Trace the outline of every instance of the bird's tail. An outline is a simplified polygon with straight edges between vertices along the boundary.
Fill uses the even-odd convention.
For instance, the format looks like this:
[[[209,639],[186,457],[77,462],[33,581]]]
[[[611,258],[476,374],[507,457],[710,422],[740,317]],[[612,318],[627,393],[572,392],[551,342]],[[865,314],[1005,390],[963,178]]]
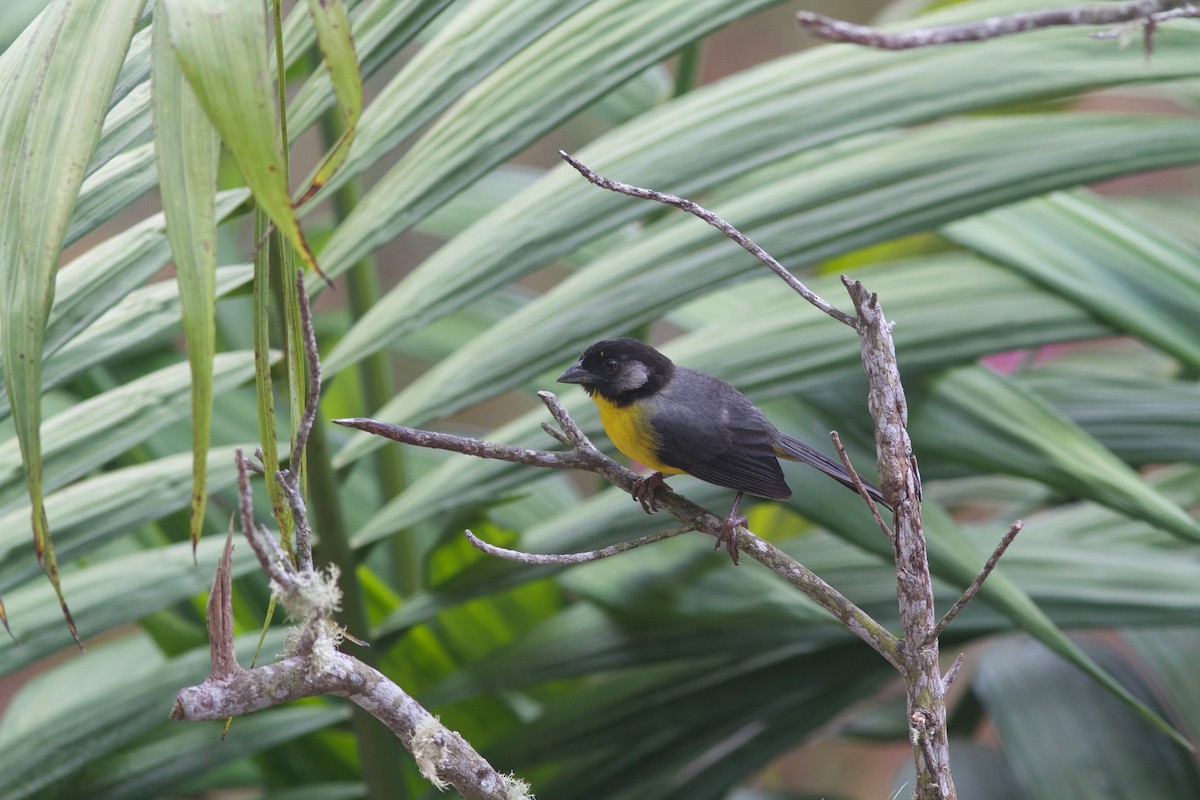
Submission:
[[[776,440],[777,453],[782,458],[806,463],[851,489],[857,491],[852,479],[842,464],[803,442],[780,432]],[[864,479],[863,484],[870,496],[877,502],[892,510],[891,506],[884,498],[880,489]]]

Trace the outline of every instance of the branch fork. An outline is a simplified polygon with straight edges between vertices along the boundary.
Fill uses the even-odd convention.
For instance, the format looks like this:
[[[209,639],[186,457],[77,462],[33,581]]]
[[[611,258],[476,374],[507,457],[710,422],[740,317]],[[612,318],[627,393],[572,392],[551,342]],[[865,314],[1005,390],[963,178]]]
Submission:
[[[331,620],[341,601],[336,567],[320,571],[313,567],[311,544],[312,533],[296,476],[285,469],[276,474],[295,516],[296,562],[286,555],[277,540],[254,520],[249,474],[253,466],[239,449],[235,456],[238,474],[238,514],[242,531],[270,582],[273,595],[299,625],[288,634],[286,658],[271,664],[247,670],[239,665],[234,649],[232,595],[233,524],[232,520],[207,607],[211,665],[210,676],[200,684],[180,689],[169,718],[182,721],[220,720],[307,697],[334,695],[350,699],[388,727],[415,758],[422,775],[441,790],[452,786],[467,800],[529,800],[528,786],[517,778],[500,774],[467,743],[382,673],[338,649],[343,633]],[[299,465],[317,408],[320,372],[309,307],[300,272],[297,277],[305,349],[309,362],[310,389],[304,414],[298,426],[290,464]]]
[[[332,420],[337,424],[382,436],[402,443],[445,450],[545,468],[583,470],[599,475],[632,496],[640,476],[599,451],[578,426],[552,392],[540,391],[539,396],[560,428],[553,436],[571,447],[565,451],[534,450],[449,434],[422,430],[361,418]],[[897,664],[900,642],[897,637],[822,579],[791,556],[740,526],[735,533],[738,550],[772,570],[827,610],[893,665]],[[526,563],[566,565],[594,560],[620,553],[691,530],[719,538],[725,520],[675,492],[660,487],[655,490],[654,499],[658,507],[675,517],[683,526],[599,550],[573,554],[533,554],[499,548],[485,543],[469,531],[466,538],[476,547],[492,555]]]

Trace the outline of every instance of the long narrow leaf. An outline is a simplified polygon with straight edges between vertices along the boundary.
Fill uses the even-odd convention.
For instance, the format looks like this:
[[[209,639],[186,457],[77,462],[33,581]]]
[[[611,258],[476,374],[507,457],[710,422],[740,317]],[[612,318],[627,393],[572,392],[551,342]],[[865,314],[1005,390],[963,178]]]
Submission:
[[[67,574],[67,586],[78,592],[78,608],[82,628],[93,633],[98,633],[145,616],[148,610],[166,607],[210,588],[217,561],[225,543],[211,537],[200,542],[194,563],[189,542],[113,557]],[[0,649],[0,674],[9,674],[61,649],[64,644],[60,627],[55,627],[55,610],[44,607],[53,595],[46,584],[27,583],[12,592],[12,607],[21,611],[24,621],[14,618],[14,629],[21,635],[22,645]],[[250,548],[238,548],[234,554],[235,577],[256,568],[256,562]],[[122,592],[113,592],[113,586],[121,586]]]
[[[0,121],[0,220],[0,327],[7,391],[14,415],[32,507],[32,522],[37,556],[53,585],[72,635],[79,639],[59,585],[58,568],[42,504],[43,489],[40,424],[43,333],[54,295],[54,271],[86,167],[100,137],[102,119],[144,3],[140,0],[119,0],[103,3],[58,1],[41,16],[26,58],[30,68],[8,81]]]
[[[318,169],[311,183],[297,202],[302,203],[323,187],[346,159],[353,143],[362,109],[362,84],[347,10],[341,0],[309,0],[308,7],[313,19],[321,52],[331,80],[342,123],[342,132],[332,151],[328,153]]]
[[[1200,774],[1185,754],[1071,669],[1034,643],[1012,639],[988,647],[980,661],[980,670],[974,685],[984,703],[1017,777],[1033,799],[1040,800],[1092,800],[1100,796],[1121,800],[1192,797],[1200,791]],[[1136,670],[1117,653],[1096,642],[1089,649],[1148,702],[1153,702],[1153,690]]]
[[[270,334],[270,252],[265,248],[260,248],[255,252],[251,323],[255,360],[255,378],[258,427],[262,450],[262,460],[265,475],[274,476],[280,467],[274,393],[272,388]],[[271,477],[266,482],[273,517],[280,531],[283,544],[290,551],[292,516],[278,481]],[[255,235],[258,240],[267,235],[269,221],[263,209],[255,209]]]
[[[1200,392],[1194,382],[1144,377],[1140,380],[1084,374],[1050,366],[1012,377],[1017,384],[1030,390],[1051,404],[1126,462],[1139,466],[1179,462],[1200,463]]]
[[[291,204],[283,151],[278,140],[271,70],[267,56],[267,20],[263,3],[234,0],[163,0],[171,43],[184,74],[207,115],[238,162],[256,200],[310,268],[317,269],[316,262],[299,225]]]
[[[48,490],[61,487],[143,441],[169,423],[186,417],[190,404],[190,377],[187,365],[181,363],[160,370],[74,405],[47,420],[44,429],[45,484]],[[20,499],[20,454],[16,442],[10,440],[0,445],[0,511],[10,510]],[[253,355],[245,352],[221,353],[214,363],[214,387],[217,392],[228,391],[252,377]]]
[[[59,386],[91,367],[118,354],[134,351],[156,341],[166,344],[166,337],[179,322],[181,314],[178,287],[175,282],[163,281],[127,293],[123,299],[84,329],[63,340],[63,344],[50,353],[49,341],[57,329],[53,322],[48,329],[47,354],[43,379],[43,390]],[[252,270],[244,265],[219,268],[217,275],[217,295],[222,296],[248,283]],[[106,292],[100,291],[90,300],[98,305],[111,301]],[[0,418],[6,417],[10,410],[6,397],[0,396]]]
[[[951,239],[1014,270],[1080,304],[1116,328],[1163,349],[1194,369],[1200,367],[1200,343],[1195,335],[1195,311],[1200,305],[1200,279],[1195,268],[1200,250],[1121,211],[1102,198],[1080,191],[1057,194],[998,209],[947,226],[942,232]]]
[[[1020,393],[1011,383],[983,367],[963,367],[948,372],[931,383],[920,406],[913,408],[910,427],[916,447],[949,461],[967,464],[975,468],[1029,477],[1073,495],[1085,498],[1156,525],[1185,540],[1200,541],[1200,525],[1176,505],[1160,495],[1134,471],[1052,407],[1032,395]]]
[[[352,33],[362,78],[370,76],[406,45],[450,4],[452,0],[397,0],[393,2],[360,4],[352,13]],[[288,116],[297,130],[305,128],[316,120],[319,114],[334,104],[336,99],[330,89],[330,76],[327,68],[323,63],[308,79],[292,101]],[[311,40],[303,43],[287,36],[290,26],[285,26],[285,48],[289,54],[298,46],[311,45]],[[477,57],[477,49],[464,49],[458,52],[460,58],[466,56]],[[390,104],[381,94],[377,101],[382,109]],[[415,58],[424,57],[420,53]]]
[[[46,496],[47,517],[56,528],[56,544],[61,555],[68,559],[87,554],[117,536],[127,533],[188,505],[191,497],[192,456],[184,453],[105,473],[77,482]],[[20,507],[3,515],[0,530],[0,583],[6,590],[31,577],[34,567],[29,560],[17,558],[25,534],[19,522],[28,515],[28,508]],[[232,447],[210,450],[208,461],[209,491],[230,487],[236,479]]]
[[[70,245],[95,229],[147,192],[155,185],[157,178],[153,143],[147,143],[115,156],[107,163],[88,176],[81,187],[73,218],[66,234],[65,244]]]
[[[192,451],[194,456],[190,538],[195,549],[203,528],[206,499],[207,457],[211,427],[213,387],[212,366],[216,344],[216,192],[220,138],[184,78],[166,36],[165,26],[155,26],[153,73],[154,127],[159,184],[179,289],[184,332],[192,381]],[[164,4],[159,0],[155,9],[162,16]]]
[[[50,354],[132,291],[142,285],[170,262],[171,255],[163,214],[156,214],[97,245],[62,268],[56,276],[55,302],[47,323],[45,348]],[[247,196],[244,189],[223,192],[217,197],[216,218],[224,221]]]
[[[323,703],[307,705],[298,704],[270,709],[242,718],[226,737],[214,735],[214,726],[163,721],[140,740],[103,758],[97,758],[65,782],[64,790],[92,800],[130,800],[158,798],[177,789],[181,781],[251,757],[320,730],[334,728],[351,717],[350,704]],[[332,800],[339,796],[321,785],[317,796],[323,800]],[[351,794],[343,788],[341,797],[356,797],[362,794]]]
[[[492,168],[597,98],[716,26],[770,4],[772,0],[660,0],[654,4],[624,0],[597,0],[572,7],[559,2],[518,3],[497,0],[475,4],[454,20],[455,25],[440,35],[458,50],[466,45],[452,37],[470,29],[487,30],[487,16],[512,17],[514,5],[523,15],[535,15],[535,26],[554,25],[551,30],[498,65],[461,97],[377,184],[334,233],[321,257],[329,262],[330,276],[342,272],[377,246],[404,231]],[[520,31],[517,42],[525,40],[531,33]],[[367,127],[365,119],[359,134],[365,136]],[[386,197],[387,209],[378,204]]]

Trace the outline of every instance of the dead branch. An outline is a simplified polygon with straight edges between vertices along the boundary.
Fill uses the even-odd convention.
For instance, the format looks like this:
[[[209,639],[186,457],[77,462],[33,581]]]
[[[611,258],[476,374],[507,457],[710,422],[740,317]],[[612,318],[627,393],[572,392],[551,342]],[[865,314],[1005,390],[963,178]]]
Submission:
[[[975,22],[891,32],[834,18],[808,11],[801,11],[796,15],[799,25],[814,35],[831,42],[850,43],[879,49],[896,50],[980,41],[1044,28],[1064,26],[1110,26],[1133,22],[1144,25],[1148,41],[1156,24],[1167,20],[1200,15],[1200,8],[1185,0],[1133,0],[1128,2],[1035,11],[988,18]]]
[[[560,150],[559,155],[586,179],[597,186],[626,195],[670,205],[692,214],[719,230],[753,255],[783,280],[795,291],[817,308],[845,325],[854,327],[854,319],[825,301],[809,289],[794,275],[768,253],[735,227],[717,215],[692,201],[670,194],[634,186],[600,176],[565,151]]]
[[[931,639],[936,639],[956,616],[977,593],[986,579],[996,567],[1001,557],[1022,529],[1024,523],[1016,519],[986,562],[981,571],[951,608],[945,613],[931,634]]]
[[[917,783],[915,797],[921,800],[952,800],[956,795],[950,772],[946,723],[945,686],[939,667],[937,638],[930,635],[934,629],[934,595],[920,513],[921,488],[919,472],[907,430],[907,403],[899,373],[892,334],[892,324],[887,322],[877,295],[868,291],[862,283],[843,276],[842,280],[856,309],[862,357],[870,388],[867,404],[874,419],[880,484],[895,511],[895,545],[898,600],[903,637],[901,673],[906,683],[911,739],[913,743]]]
[[[388,727],[413,755],[423,776],[441,790],[453,786],[466,800],[518,800],[530,797],[527,786],[517,778],[500,774],[457,733],[449,729],[387,677],[370,666],[336,649],[343,636],[338,626],[326,623],[341,606],[336,567],[315,571],[311,556],[311,530],[295,470],[299,463],[315,414],[320,392],[320,370],[307,297],[298,276],[304,344],[310,367],[309,392],[291,458],[292,470],[281,470],[276,474],[294,513],[298,561],[288,558],[274,537],[255,522],[249,476],[252,467],[239,449],[235,458],[238,471],[238,510],[242,531],[270,582],[273,595],[300,625],[287,636],[287,656],[277,663],[250,669],[240,667],[234,649],[231,579],[232,524],[207,607],[212,672],[203,683],[179,690],[170,719],[192,721],[225,719],[306,697],[334,695],[350,699]]]
[[[622,490],[632,495],[639,476],[599,451],[582,432],[552,392],[542,391],[539,395],[562,430],[562,437],[571,445],[567,451],[544,451],[516,447],[464,437],[415,429],[368,419],[337,419],[333,423],[373,433],[403,443],[546,468],[584,470],[602,476]],[[845,624],[850,630],[898,668],[897,656],[900,642],[893,634],[819,577],[790,556],[742,527],[735,532],[738,550],[763,564],[803,592]],[[674,492],[659,488],[654,495],[657,505],[688,527],[716,538],[720,535],[723,519]]]
[[[589,551],[565,554],[537,554],[504,548],[488,543],[480,539],[469,529],[465,531],[466,537],[471,544],[482,552],[503,559],[531,565],[570,565],[599,560],[694,530],[691,526],[684,525],[629,541]]]

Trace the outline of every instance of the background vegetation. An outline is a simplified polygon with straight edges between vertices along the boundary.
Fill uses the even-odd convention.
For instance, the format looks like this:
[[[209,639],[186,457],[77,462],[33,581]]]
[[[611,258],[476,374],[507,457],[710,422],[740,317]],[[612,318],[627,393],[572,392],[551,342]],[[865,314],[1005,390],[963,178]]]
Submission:
[[[799,302],[746,254],[695,219],[594,189],[548,155],[564,145],[602,174],[703,200],[838,303],[837,273],[851,271],[884,299],[906,377],[939,600],[949,605],[1014,517],[1027,524],[983,594],[949,630],[942,652],[969,651],[951,723],[953,773],[962,798],[1175,798],[1200,796],[1197,761],[1061,654],[1147,703],[1193,741],[1200,739],[1198,494],[1200,249],[1195,171],[1111,180],[1199,162],[1197,24],[1174,22],[1157,32],[1153,56],[1064,27],[975,45],[893,53],[824,46],[782,55],[698,86],[697,59],[730,22],[775,6],[768,0],[366,0],[348,3],[368,95],[348,160],[300,221],[336,291],[323,291],[317,320],[327,380],[322,417],[367,416],[547,447],[535,395],[591,340],[629,331],[654,339],[677,361],[726,377],[764,405],[782,428],[818,444],[836,427],[863,467],[872,453],[856,340]],[[224,743],[217,727],[166,722],[173,693],[208,672],[202,605],[232,506],[233,446],[260,442],[253,348],[269,307],[276,347],[285,348],[283,302],[251,295],[256,227],[243,172],[228,151],[221,161],[213,407],[203,537],[192,562],[192,382],[180,335],[181,306],[163,216],[145,207],[158,185],[150,64],[169,55],[148,10],[119,37],[71,39],[73,72],[100,76],[105,57],[120,71],[90,117],[48,83],[40,96],[0,91],[0,133],[43,124],[46,153],[3,149],[6,242],[30,196],[70,217],[45,263],[55,282],[40,376],[5,368],[40,411],[45,504],[67,599],[89,652],[78,654],[31,546],[29,494],[12,415],[0,441],[0,589],[18,644],[0,642],[0,669],[16,688],[0,721],[0,796],[130,798],[217,793],[278,798],[422,797],[435,795],[384,728],[337,700],[297,703],[236,720]],[[663,525],[619,492],[571,476],[398,448],[318,424],[308,455],[309,502],[320,538],[316,560],[342,564],[346,625],[373,646],[363,654],[506,770],[519,772],[542,799],[883,797],[909,760],[901,692],[885,662],[755,564],[736,569],[697,537],[685,536],[605,562],[558,571],[487,560],[465,545],[462,529],[530,551],[572,551],[627,539]],[[894,575],[886,545],[855,497],[814,475],[792,470],[793,501],[753,507],[750,527],[787,549],[880,620],[895,624]],[[297,149],[293,189],[343,131],[306,5],[298,4],[284,22],[289,134]],[[1046,0],[906,1],[883,11],[925,25],[1041,8]],[[235,607],[250,655],[268,607],[265,583],[244,546],[236,552]],[[0,86],[15,87],[30,69],[32,27],[0,56]],[[6,353],[17,319],[44,319],[43,294],[24,304],[5,280]],[[61,157],[62,130],[100,136],[85,170]],[[264,46],[210,65],[212,80],[269,59]],[[721,510],[728,492],[680,478],[677,490]],[[599,424],[583,393],[564,391],[570,410],[595,435]],[[286,440],[287,369],[276,369],[280,436]],[[283,647],[277,618],[261,651],[267,659]],[[240,139],[275,137],[246,118]],[[868,760],[885,778],[863,784]]]

